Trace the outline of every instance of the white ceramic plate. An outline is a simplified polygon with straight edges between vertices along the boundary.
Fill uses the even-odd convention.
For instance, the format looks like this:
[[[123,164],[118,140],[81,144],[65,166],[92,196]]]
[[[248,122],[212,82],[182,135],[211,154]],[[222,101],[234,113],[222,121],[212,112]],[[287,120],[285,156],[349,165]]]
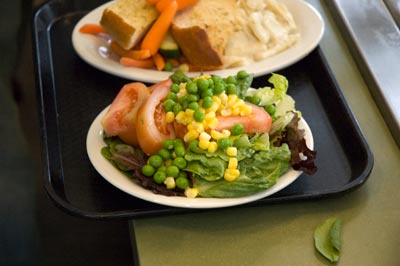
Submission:
[[[293,182],[300,176],[302,172],[291,169],[278,179],[277,183],[269,189],[252,195],[239,198],[189,198],[177,196],[167,196],[155,194],[135,183],[120,172],[108,161],[101,155],[101,150],[105,145],[102,136],[102,132],[101,119],[109,108],[106,108],[96,117],[89,129],[86,142],[88,155],[91,162],[100,175],[113,185],[123,191],[138,198],[151,202],[163,205],[186,208],[218,208],[239,205],[254,201],[271,195],[281,190],[289,185]],[[300,119],[299,128],[304,129],[307,146],[312,150],[314,145],[312,133],[308,125],[304,119]]]
[[[295,45],[284,51],[276,55],[255,63],[246,66],[209,72],[221,76],[235,75],[238,71],[243,69],[250,73],[259,76],[279,70],[299,61],[307,55],[317,46],[321,39],[324,31],[324,22],[317,10],[305,1],[301,0],[282,0],[292,14],[300,30],[300,39]],[[166,72],[129,67],[125,67],[119,64],[117,58],[113,57],[109,51],[108,45],[107,41],[95,36],[80,33],[78,28],[87,23],[99,23],[103,11],[110,2],[95,9],[82,18],[77,24],[73,30],[72,39],[73,46],[78,55],[89,64],[101,70],[114,75],[132,80],[155,83],[167,79],[172,72]],[[200,73],[193,72],[189,75],[197,76]]]

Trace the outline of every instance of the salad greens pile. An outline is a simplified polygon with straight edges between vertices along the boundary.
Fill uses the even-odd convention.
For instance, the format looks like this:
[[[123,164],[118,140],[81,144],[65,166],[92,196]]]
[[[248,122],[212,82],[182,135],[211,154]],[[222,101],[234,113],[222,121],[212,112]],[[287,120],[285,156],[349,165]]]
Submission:
[[[298,130],[298,123],[302,114],[295,109],[295,102],[292,97],[287,94],[288,86],[288,80],[284,76],[277,74],[272,74],[268,80],[271,85],[257,89],[251,89],[252,75],[248,75],[243,78],[238,78],[236,84],[238,97],[244,100],[262,107],[272,116],[272,124],[270,133],[260,133],[252,135],[246,134],[232,134],[229,138],[230,144],[237,149],[237,158],[240,175],[235,181],[229,182],[224,179],[224,172],[228,165],[229,157],[224,151],[219,149],[214,152],[209,152],[189,143],[186,147],[184,158],[187,163],[183,170],[190,176],[190,186],[197,188],[200,197],[208,197],[225,198],[240,197],[253,194],[267,189],[273,186],[282,175],[292,167],[296,170],[300,170],[312,175],[317,169],[314,163],[316,152],[309,149],[306,144],[303,130]],[[102,149],[103,156],[111,162],[119,169],[142,185],[156,193],[167,195],[184,195],[184,190],[180,188],[169,189],[163,184],[159,184],[152,179],[144,175],[140,170],[149,158],[143,152],[123,143],[116,137],[111,138],[104,136],[107,146]],[[174,83],[185,83],[192,80],[179,70],[170,77]]]

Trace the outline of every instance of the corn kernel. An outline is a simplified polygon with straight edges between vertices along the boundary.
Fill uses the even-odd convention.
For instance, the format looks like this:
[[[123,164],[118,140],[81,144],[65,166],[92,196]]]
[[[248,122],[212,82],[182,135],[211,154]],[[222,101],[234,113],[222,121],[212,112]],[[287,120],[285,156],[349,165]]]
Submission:
[[[232,134],[231,133],[229,130],[225,129],[221,131],[223,132],[222,133],[224,137],[228,137]]]
[[[229,106],[233,106],[236,102],[238,98],[237,95],[233,94],[229,94],[228,96],[227,103]]]
[[[207,110],[207,112],[214,112],[218,111],[218,110],[220,106],[221,105],[215,102],[213,102],[211,106],[211,108],[210,106]]]
[[[237,169],[226,169],[224,173],[224,178],[225,180],[230,182],[234,181],[239,177],[240,173],[241,172]]]
[[[181,64],[178,68],[180,71],[185,72],[183,73],[189,72],[189,65],[187,64]]]
[[[222,93],[216,97],[219,97],[221,101],[221,105],[226,105],[226,104],[228,100],[228,95],[225,93]]]
[[[174,186],[176,186],[174,177],[167,177],[164,182],[165,186],[166,184],[167,189],[172,189],[176,187]]]
[[[236,156],[237,154],[237,148],[235,147],[228,147],[226,150],[226,154],[229,156]]]
[[[187,127],[188,130],[194,130],[200,134],[200,133],[204,132],[204,128],[205,128],[204,124],[200,122],[196,122],[193,120]]]
[[[228,169],[237,169],[238,163],[238,162],[237,158],[231,157],[230,159],[229,157],[228,165]]]
[[[184,193],[186,197],[191,198],[196,198],[199,193],[198,189],[196,188],[187,188]]]
[[[192,129],[188,131],[184,136],[184,140],[185,142],[189,142],[190,141],[198,138],[199,134],[196,130],[195,130]]]
[[[167,123],[172,123],[174,121],[175,117],[174,113],[171,111],[166,113],[166,117],[165,118]]]
[[[203,122],[205,128],[208,129],[215,129],[218,125],[218,120],[215,116],[214,118],[205,119]]]
[[[175,117],[176,121],[180,123],[185,124],[184,122],[186,117],[186,116],[184,111],[180,111]]]
[[[249,105],[246,104],[240,107],[240,115],[243,116],[250,115],[252,112],[252,107]]]
[[[213,141],[210,141],[208,146],[207,150],[209,153],[213,153],[218,149],[218,145],[217,142]]]
[[[204,132],[203,132],[201,133],[200,134],[199,139],[200,143],[202,141],[208,141],[212,138],[211,137],[208,133]]]
[[[237,106],[237,108],[233,108],[231,109],[232,111],[232,116],[238,116],[240,114],[240,110]]]
[[[220,112],[222,116],[231,116],[232,114],[232,110],[230,109],[222,109]]]
[[[217,140],[221,138],[225,137],[223,133],[220,132],[215,130],[211,130],[210,132],[211,136],[214,140]]]
[[[210,141],[206,140],[200,140],[198,145],[199,145],[200,148],[204,150],[208,150],[208,147],[210,143]]]
[[[213,97],[212,95],[212,98],[213,102],[219,105],[221,105],[222,102],[220,97],[214,95]]]

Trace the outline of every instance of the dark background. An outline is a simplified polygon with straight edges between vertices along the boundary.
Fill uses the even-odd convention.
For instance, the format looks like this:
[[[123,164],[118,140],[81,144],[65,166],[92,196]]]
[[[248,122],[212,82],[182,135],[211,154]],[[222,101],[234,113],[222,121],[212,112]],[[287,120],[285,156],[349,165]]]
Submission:
[[[35,8],[43,2],[39,0],[34,1],[18,0],[9,1],[1,0],[2,12],[0,23],[0,160],[0,265],[132,265],[133,263],[129,230],[127,221],[94,221],[71,216],[63,212],[54,205],[45,193],[40,169],[40,153],[39,126],[37,114],[36,93],[32,50],[31,27],[32,16]]]

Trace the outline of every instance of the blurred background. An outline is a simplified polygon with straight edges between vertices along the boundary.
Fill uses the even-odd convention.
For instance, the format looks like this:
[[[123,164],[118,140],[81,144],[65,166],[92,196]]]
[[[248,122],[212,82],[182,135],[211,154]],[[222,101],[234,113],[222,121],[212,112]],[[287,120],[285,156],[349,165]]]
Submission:
[[[37,114],[36,95],[32,49],[31,28],[31,23],[34,10],[44,2],[43,0],[15,0],[11,1],[1,0],[2,14],[0,18],[0,45],[1,49],[0,80],[0,189],[1,196],[0,203],[0,265],[132,265],[132,253],[127,221],[111,221],[106,222],[87,220],[70,216],[57,208],[48,198],[44,189],[40,169],[40,157],[39,126]]]

